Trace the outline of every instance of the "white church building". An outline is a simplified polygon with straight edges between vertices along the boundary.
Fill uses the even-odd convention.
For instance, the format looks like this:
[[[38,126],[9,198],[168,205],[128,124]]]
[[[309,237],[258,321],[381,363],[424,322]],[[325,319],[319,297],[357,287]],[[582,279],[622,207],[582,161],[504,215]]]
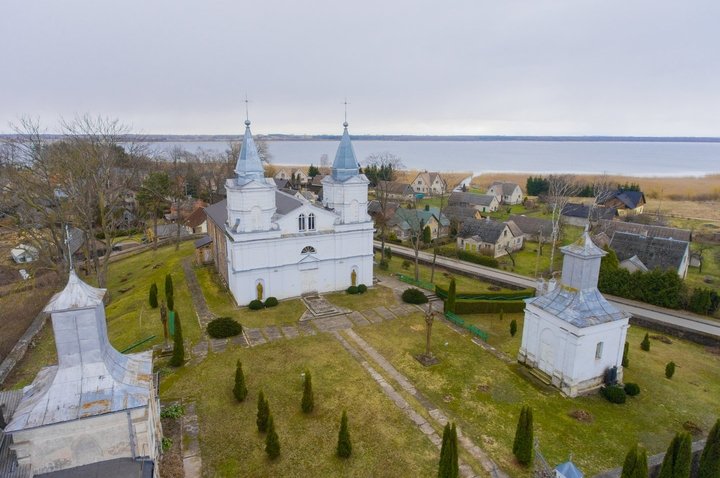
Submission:
[[[52,298],[44,310],[50,314],[59,364],[41,369],[33,382],[21,391],[2,392],[6,401],[14,404],[5,417],[8,421],[0,437],[11,440],[0,440],[0,450],[9,443],[9,449],[0,454],[0,468],[14,477],[44,476],[61,478],[80,476],[134,476],[148,478],[156,475],[160,453],[161,430],[158,400],[152,366],[152,351],[132,354],[121,354],[109,344],[103,300],[106,291],[86,285],[71,269],[66,287]],[[14,392],[20,395],[15,400],[7,400]]]
[[[264,300],[270,297],[282,299],[308,294],[343,290],[352,285],[373,285],[373,241],[374,225],[367,211],[369,181],[359,170],[359,166],[349,135],[346,122],[330,175],[322,179],[323,197],[321,206],[278,190],[272,178],[265,178],[261,161],[250,130],[250,121],[246,121],[246,130],[235,170],[236,176],[226,181],[227,199],[205,209],[209,219],[208,233],[211,239],[215,264],[238,304],[245,305],[254,299]]]
[[[622,381],[622,358],[630,314],[620,310],[606,300],[597,288],[601,258],[607,253],[594,244],[586,231],[578,242],[561,248],[564,255],[561,283],[554,287],[554,280],[550,281],[549,287],[538,286],[537,296],[526,300],[526,305],[522,339],[518,361],[536,370],[535,374],[560,389],[563,394],[572,397],[597,388],[603,384],[606,371],[617,366],[617,380]]]

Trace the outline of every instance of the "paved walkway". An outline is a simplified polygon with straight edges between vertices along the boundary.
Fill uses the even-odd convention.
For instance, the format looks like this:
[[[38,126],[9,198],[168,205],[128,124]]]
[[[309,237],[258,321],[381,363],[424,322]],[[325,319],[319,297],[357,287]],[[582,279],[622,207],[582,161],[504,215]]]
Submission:
[[[439,426],[444,427],[448,420],[446,415],[420,392],[414,386],[410,381],[392,365],[374,348],[352,330],[347,330],[346,333],[349,338],[407,393],[415,398]],[[500,471],[490,457],[468,437],[462,433],[458,426],[458,440],[462,447],[481,464],[485,471],[496,477],[507,477],[504,473]],[[401,402],[380,383],[370,370],[373,367],[366,366],[361,359],[361,363],[365,367],[388,395],[399,407],[405,409],[401,404],[409,404],[400,397]],[[424,430],[422,426],[418,425],[425,434],[434,442],[433,438]],[[467,474],[463,472],[463,476],[473,476]],[[348,347],[344,343],[343,345],[349,351]],[[342,344],[344,339],[340,338]],[[337,339],[339,334],[335,334]],[[356,359],[358,358],[350,352]]]
[[[199,444],[199,424],[194,402],[183,406],[185,412],[182,418],[182,449],[184,476],[187,478],[200,478],[202,475],[202,462]]]
[[[201,330],[203,339],[192,348],[192,363],[197,363],[202,362],[207,355],[209,346],[208,337],[206,331],[206,327],[209,322],[215,318],[215,316],[208,307],[194,271],[191,257],[186,257],[182,263],[185,277],[195,311],[197,320]]]

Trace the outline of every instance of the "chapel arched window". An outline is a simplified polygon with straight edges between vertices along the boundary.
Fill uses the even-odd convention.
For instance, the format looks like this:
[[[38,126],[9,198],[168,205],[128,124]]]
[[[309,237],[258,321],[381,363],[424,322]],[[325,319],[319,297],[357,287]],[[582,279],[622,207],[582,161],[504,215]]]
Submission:
[[[301,231],[305,231],[306,229],[306,219],[304,214],[300,214],[298,218],[298,230]]]
[[[307,246],[303,248],[301,252],[302,254],[306,254],[315,253],[316,251],[314,247],[310,246]]]
[[[308,217],[308,229],[312,231],[315,230],[315,217],[314,213],[310,213]]]

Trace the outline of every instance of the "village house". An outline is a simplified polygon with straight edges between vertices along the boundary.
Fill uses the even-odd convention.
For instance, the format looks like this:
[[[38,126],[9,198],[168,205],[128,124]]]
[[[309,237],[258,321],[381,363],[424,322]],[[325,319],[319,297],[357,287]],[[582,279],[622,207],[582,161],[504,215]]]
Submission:
[[[601,219],[593,229],[593,233],[605,233],[608,237],[612,237],[615,232],[622,232],[640,235],[648,237],[671,239],[689,242],[692,242],[692,231],[688,229],[684,229],[662,226],[641,224],[623,221],[614,221]]]
[[[495,195],[499,203],[505,205],[510,205],[521,204],[523,200],[523,192],[518,184],[510,182],[493,182],[487,192],[488,195]]]
[[[658,269],[676,271],[679,277],[684,279],[687,275],[690,258],[689,242],[669,238],[653,237],[617,231],[612,235],[609,246],[616,254],[620,262],[620,266],[632,272],[637,270],[644,271]]]
[[[388,228],[399,240],[408,240],[415,234],[422,236],[422,232],[426,227],[430,228],[431,239],[446,237],[450,231],[450,220],[443,214],[441,215],[438,208],[426,206],[426,208],[421,210],[415,209],[397,208],[393,216],[388,219]]]
[[[483,218],[480,211],[472,207],[466,206],[452,205],[454,206],[446,206],[443,211],[443,212],[451,222],[451,228],[455,231],[459,231],[465,222],[475,220],[479,220]]]
[[[38,249],[33,246],[26,244],[21,244],[11,249],[10,254],[14,262],[19,264],[24,263],[34,262],[38,259],[39,255]]]
[[[343,290],[352,285],[373,284],[373,256],[372,245],[374,226],[368,212],[368,180],[360,172],[346,123],[330,175],[322,178],[323,198],[320,206],[278,191],[273,180],[265,176],[250,129],[250,122],[246,121],[246,130],[233,177],[226,180],[227,199],[207,208],[208,229],[215,266],[238,304],[244,305],[254,300],[265,300],[269,297],[281,299],[303,295]]]
[[[481,195],[469,192],[452,192],[448,200],[448,205],[452,206],[471,207],[482,213],[498,211],[497,210],[500,204],[496,196],[488,194],[484,195]]]
[[[185,226],[189,228],[193,234],[207,234],[207,219],[205,211],[205,207],[199,207],[195,209],[185,221]]]
[[[79,279],[71,268],[67,284],[61,292],[55,294],[44,310],[51,318],[58,363],[41,369],[31,384],[21,390],[0,392],[0,402],[5,420],[0,435],[0,469],[17,478],[36,476],[135,476],[144,478],[157,477],[162,436],[156,378],[153,372],[153,351],[122,355],[108,341],[105,311],[103,301],[106,290],[92,287]]]
[[[295,185],[307,185],[309,181],[309,178],[306,172],[301,169],[297,168],[298,169],[281,169],[275,173],[274,179],[282,180],[286,180]]]
[[[646,203],[645,196],[641,191],[623,190],[619,189],[608,193],[597,199],[597,204],[603,206],[617,209],[619,215],[624,216],[642,214]]]
[[[614,220],[618,218],[618,211],[614,207],[592,206],[579,203],[568,203],[562,208],[561,215],[564,223],[570,225],[582,227],[588,226],[591,222],[594,223],[602,219],[610,220]]]
[[[444,194],[447,189],[447,185],[445,181],[438,172],[429,172],[425,171],[418,174],[412,182],[411,185],[414,192],[417,193],[429,196]]]
[[[177,224],[157,224],[157,239],[173,238],[178,236],[178,228],[180,237],[184,237],[193,233],[191,228],[185,225]],[[149,241],[154,241],[155,237],[155,227],[152,226],[145,229],[145,234],[148,240]]]
[[[497,258],[512,252],[519,250],[523,247],[523,240],[524,236],[517,226],[511,221],[501,222],[492,220],[488,219],[469,221],[464,224],[457,237],[456,242],[458,249],[471,252],[475,252]]]
[[[393,199],[403,201],[410,201],[414,199],[414,193],[413,188],[410,184],[392,181],[378,181],[378,184],[375,189],[376,193],[376,197],[380,197],[382,195],[386,195],[388,199]]]
[[[596,389],[603,385],[606,375],[613,375],[622,383],[623,374],[622,359],[630,315],[616,307],[605,299],[597,287],[601,259],[607,253],[593,244],[587,232],[576,243],[560,248],[564,256],[560,285],[553,278],[547,284],[541,279],[538,284],[536,297],[525,300],[526,304],[521,345],[517,361],[529,367],[534,375],[543,381],[556,387],[565,395],[571,397]]]
[[[548,241],[552,233],[552,221],[545,219],[538,218],[521,215],[510,215],[509,220],[514,222],[523,234],[525,240],[539,242],[542,236],[543,241]]]

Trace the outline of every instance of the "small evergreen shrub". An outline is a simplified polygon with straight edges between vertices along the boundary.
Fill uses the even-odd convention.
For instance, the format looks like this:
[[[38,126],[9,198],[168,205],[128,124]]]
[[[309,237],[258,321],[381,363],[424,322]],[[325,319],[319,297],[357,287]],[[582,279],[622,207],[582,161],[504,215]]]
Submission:
[[[424,293],[420,290],[416,288],[408,288],[403,292],[402,296],[402,300],[407,303],[414,304],[423,304],[428,302],[428,300]]]
[[[528,465],[532,462],[533,456],[533,419],[532,408],[523,405],[516,429],[516,432],[513,445],[513,452],[518,462],[524,465]]]
[[[617,385],[611,385],[613,386],[604,387],[600,388],[602,396],[612,403],[619,404],[625,403],[627,394],[623,388]]]
[[[347,415],[346,411],[343,411],[339,433],[338,437],[337,450],[337,455],[342,458],[349,458],[351,454],[352,450],[352,446],[349,431],[348,424]]]
[[[351,286],[347,288],[346,291],[349,294],[354,295],[359,293],[358,287],[356,286]]]
[[[312,378],[309,370],[306,369],[304,379],[304,387],[302,399],[301,404],[301,408],[303,412],[307,414],[312,412],[314,408],[314,396],[312,386]]]
[[[170,311],[174,311],[174,297],[172,294],[166,297],[167,306],[167,309]]]
[[[263,433],[267,431],[268,424],[268,420],[270,413],[269,408],[269,404],[268,400],[264,396],[262,389],[258,396],[257,409],[256,424],[259,432]]]
[[[409,270],[412,264],[409,260],[403,260],[403,261],[401,264],[402,269],[407,270]]]
[[[366,292],[367,292],[368,289],[366,285],[365,284],[361,284],[357,286],[358,290],[358,293],[362,294]]]
[[[697,477],[700,478],[715,478],[720,476],[720,418],[715,423],[708,435],[705,446],[701,455]]]
[[[158,306],[158,300],[157,296],[158,292],[157,286],[154,282],[150,287],[149,292],[149,304],[151,308],[157,308]]]
[[[641,349],[645,351],[649,351],[650,349],[650,344],[649,335],[650,334],[646,333],[642,342],[641,343]]]
[[[170,366],[177,367],[183,365],[184,361],[184,343],[182,333],[181,323],[178,312],[175,312],[175,322],[174,343],[172,356],[169,362]]]
[[[382,270],[388,270],[389,268],[389,263],[387,260],[383,259],[379,262],[379,268]]]
[[[221,317],[211,321],[207,326],[208,335],[214,338],[225,338],[239,335],[242,331],[242,325],[230,317]]]
[[[665,374],[666,378],[671,379],[675,372],[676,364],[672,361],[666,365],[665,370]]]
[[[236,365],[235,384],[233,389],[233,393],[236,399],[240,402],[244,401],[247,395],[248,391],[245,382],[245,380],[241,362],[238,360]]]
[[[173,440],[169,438],[165,437],[163,437],[161,442],[162,446],[162,450],[164,454],[166,452],[172,447],[173,443]]]
[[[514,337],[517,331],[517,323],[515,319],[513,319],[510,323],[510,333],[511,337]]]
[[[629,342],[626,341],[624,347],[622,361],[622,366],[625,368],[629,367]]]
[[[165,291],[166,299],[168,296],[172,296],[174,291],[173,287],[173,283],[172,279],[171,274],[166,274],[165,281]]]
[[[266,308],[273,307],[277,306],[279,303],[278,299],[274,297],[268,297],[265,301],[264,305]]]
[[[184,409],[181,404],[173,404],[162,408],[161,415],[160,413],[161,418],[170,418],[175,419],[179,418],[184,415]]]
[[[392,258],[392,251],[390,247],[388,246],[389,247],[385,247],[385,257],[389,262]]]
[[[260,310],[264,308],[265,307],[262,301],[256,299],[254,300],[253,300],[248,304],[248,308],[251,310]]]
[[[624,390],[627,395],[631,396],[635,396],[639,394],[640,392],[640,388],[638,384],[629,382],[624,385]]]
[[[276,459],[280,454],[280,445],[278,436],[275,430],[274,421],[271,414],[268,418],[267,432],[266,439],[266,445],[265,450],[269,458],[272,460]]]

